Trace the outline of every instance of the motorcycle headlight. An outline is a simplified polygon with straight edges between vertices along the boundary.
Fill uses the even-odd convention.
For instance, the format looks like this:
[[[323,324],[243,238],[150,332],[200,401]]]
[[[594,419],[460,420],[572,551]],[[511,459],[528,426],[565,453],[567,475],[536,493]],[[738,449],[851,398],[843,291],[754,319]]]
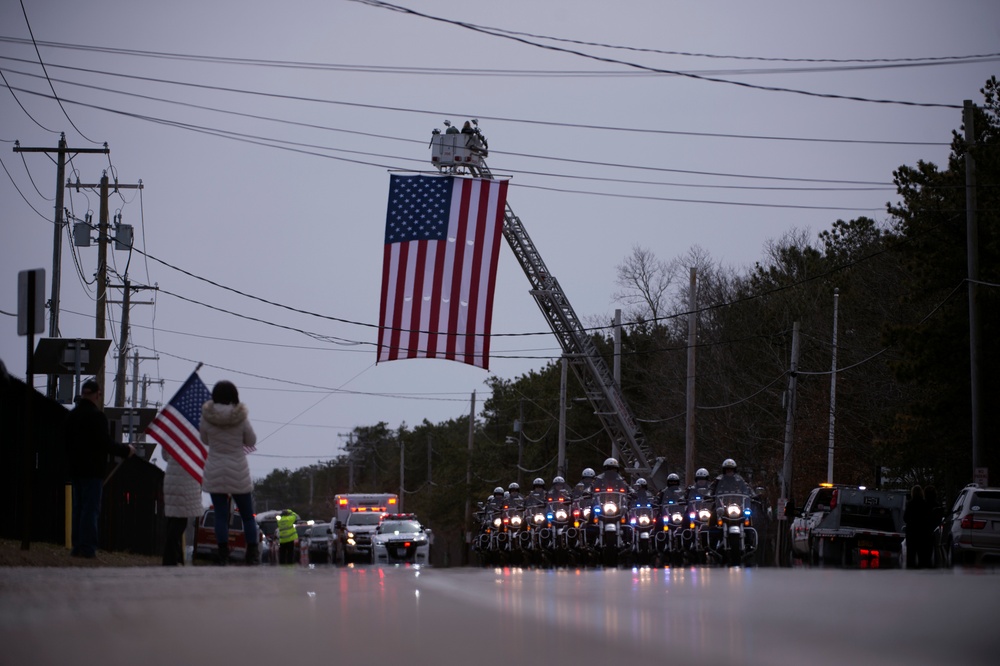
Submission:
[[[544,523],[545,519],[545,515],[540,513],[536,513],[533,517],[533,520],[535,524],[540,524]]]
[[[671,515],[671,520],[674,524],[679,525],[683,522],[683,516],[680,512],[676,512]]]
[[[584,517],[589,517],[591,512],[591,511],[590,507],[587,507],[583,509],[583,513]]]
[[[522,517],[516,515],[511,518],[511,525],[516,527],[521,525],[522,521]]]
[[[560,521],[564,521],[568,519],[568,513],[564,510],[558,510],[555,514],[555,518]]]
[[[742,509],[736,504],[729,504],[726,508],[727,517],[734,519],[740,517],[742,513]]]
[[[493,524],[495,527],[499,527],[502,525],[502,521],[499,517],[494,519]]]
[[[703,508],[698,511],[698,520],[704,522],[708,522],[711,518],[711,512],[708,508]]]
[[[602,510],[605,515],[614,515],[617,513],[618,509],[617,505],[613,502],[608,502],[603,505]]]
[[[638,519],[639,524],[644,526],[649,524],[650,523],[650,519],[648,515],[641,515]]]

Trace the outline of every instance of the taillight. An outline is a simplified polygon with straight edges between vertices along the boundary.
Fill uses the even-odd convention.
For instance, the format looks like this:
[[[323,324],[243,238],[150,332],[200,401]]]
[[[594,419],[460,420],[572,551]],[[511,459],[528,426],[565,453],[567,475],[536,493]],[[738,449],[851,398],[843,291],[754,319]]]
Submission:
[[[835,508],[838,500],[839,490],[835,488],[832,492],[830,503],[830,508],[831,510]]]
[[[986,525],[986,520],[979,520],[975,519],[974,514],[966,514],[961,521],[961,529],[984,529]]]

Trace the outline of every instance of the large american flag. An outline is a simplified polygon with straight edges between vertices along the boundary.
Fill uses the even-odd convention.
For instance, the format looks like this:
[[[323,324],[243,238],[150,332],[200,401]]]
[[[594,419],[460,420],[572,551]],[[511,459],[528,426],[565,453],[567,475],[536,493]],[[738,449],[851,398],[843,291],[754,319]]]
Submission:
[[[147,427],[146,432],[148,436],[160,444],[198,483],[202,482],[207,451],[200,440],[199,430],[202,406],[212,395],[195,371],[186,381],[180,389]]]
[[[503,181],[447,176],[391,175],[384,250],[378,349],[378,361],[423,357],[450,359],[488,369],[493,299],[508,182]]]

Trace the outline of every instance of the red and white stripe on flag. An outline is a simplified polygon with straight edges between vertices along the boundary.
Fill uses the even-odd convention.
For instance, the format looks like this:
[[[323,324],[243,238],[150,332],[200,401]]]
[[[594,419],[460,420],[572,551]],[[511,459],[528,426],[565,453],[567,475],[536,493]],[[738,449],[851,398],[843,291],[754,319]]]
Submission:
[[[200,484],[203,480],[203,474],[207,452],[200,439],[199,429],[202,405],[212,396],[196,372],[192,374],[176,394],[147,427],[146,434],[152,439],[163,446],[164,450],[172,457]]]
[[[384,251],[378,350],[378,362],[409,358],[440,358],[453,360],[488,369],[493,301],[508,182],[450,176],[410,176],[392,175]]]

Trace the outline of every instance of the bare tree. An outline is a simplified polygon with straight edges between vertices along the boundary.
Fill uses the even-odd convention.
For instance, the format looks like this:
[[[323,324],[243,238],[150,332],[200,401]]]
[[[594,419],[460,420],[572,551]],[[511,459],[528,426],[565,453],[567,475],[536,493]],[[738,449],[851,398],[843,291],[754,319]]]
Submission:
[[[676,279],[677,265],[660,260],[652,251],[634,244],[631,254],[616,266],[616,283],[620,290],[613,294],[614,299],[623,303],[627,320],[635,322],[654,321],[665,314],[669,292]]]

